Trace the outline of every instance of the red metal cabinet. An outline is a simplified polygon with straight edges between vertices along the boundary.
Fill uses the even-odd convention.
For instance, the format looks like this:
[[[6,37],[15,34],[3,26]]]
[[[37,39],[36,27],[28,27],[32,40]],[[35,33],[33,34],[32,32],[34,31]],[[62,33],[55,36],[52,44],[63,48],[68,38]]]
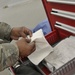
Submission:
[[[62,0],[62,1],[61,0],[42,0],[49,21],[53,31],[56,31],[57,34],[59,35],[59,39],[62,39],[70,35],[75,35],[75,33],[72,32],[69,32],[69,31],[65,30],[65,28],[64,29],[59,28],[62,26],[59,27],[57,27],[59,25],[59,23],[66,24],[68,26],[74,27],[73,29],[75,28],[75,18],[74,17],[75,17],[75,9],[74,8],[75,8],[75,1],[74,2],[72,2],[70,0],[69,1],[68,0],[65,2],[65,0]],[[62,2],[62,1],[64,1]],[[56,24],[57,24],[57,25]],[[56,25],[56,26],[55,26]],[[49,36],[49,35],[48,35]]]
[[[52,32],[45,36],[48,42],[52,45],[61,40],[71,35],[75,35],[75,1],[74,0],[70,1],[72,0],[42,0],[43,4],[44,7],[49,21],[52,29]],[[64,65],[62,65],[64,66],[60,68],[55,72],[51,74],[46,73],[48,74],[46,75],[74,75],[75,73],[75,58],[73,59]]]

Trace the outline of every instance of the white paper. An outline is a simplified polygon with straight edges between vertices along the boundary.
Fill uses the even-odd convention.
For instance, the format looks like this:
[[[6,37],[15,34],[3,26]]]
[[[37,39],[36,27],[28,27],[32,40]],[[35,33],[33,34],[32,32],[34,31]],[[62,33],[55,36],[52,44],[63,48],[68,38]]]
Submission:
[[[51,51],[52,53],[53,49],[46,40],[43,34],[42,29],[39,30],[33,34],[32,38],[31,36],[31,41],[35,41],[36,49],[32,54],[28,56],[29,59],[33,64],[38,65],[46,56],[50,54]]]
[[[45,58],[46,61],[51,64],[57,69],[62,66],[69,61],[75,57],[75,37],[72,36],[63,40],[59,43],[53,48],[55,50]]]

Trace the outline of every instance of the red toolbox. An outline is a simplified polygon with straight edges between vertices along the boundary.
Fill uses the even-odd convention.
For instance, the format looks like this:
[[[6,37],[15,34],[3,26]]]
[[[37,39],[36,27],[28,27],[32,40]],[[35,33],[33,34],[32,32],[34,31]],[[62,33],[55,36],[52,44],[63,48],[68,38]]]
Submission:
[[[73,0],[42,0],[43,5],[45,10],[50,24],[52,29],[52,32],[45,36],[48,42],[52,45],[65,38],[71,35],[75,35],[75,8],[74,10],[75,6],[75,1]],[[62,66],[57,70],[52,73],[46,72],[46,75],[75,75],[75,58],[69,61],[69,62]]]

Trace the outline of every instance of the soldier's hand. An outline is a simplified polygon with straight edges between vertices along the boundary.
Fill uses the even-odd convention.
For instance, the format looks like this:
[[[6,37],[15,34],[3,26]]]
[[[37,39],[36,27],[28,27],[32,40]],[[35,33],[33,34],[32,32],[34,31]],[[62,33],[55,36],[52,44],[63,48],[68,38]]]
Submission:
[[[35,50],[35,42],[31,42],[31,44],[29,39],[25,39],[23,38],[19,40],[16,42],[16,43],[19,49],[19,53],[21,58],[27,57],[29,55]]]
[[[18,40],[20,38],[18,37],[23,37],[23,38],[27,37],[28,34],[31,38],[32,34],[32,31],[25,27],[14,27],[16,28],[12,28],[10,37],[12,38],[10,39]]]

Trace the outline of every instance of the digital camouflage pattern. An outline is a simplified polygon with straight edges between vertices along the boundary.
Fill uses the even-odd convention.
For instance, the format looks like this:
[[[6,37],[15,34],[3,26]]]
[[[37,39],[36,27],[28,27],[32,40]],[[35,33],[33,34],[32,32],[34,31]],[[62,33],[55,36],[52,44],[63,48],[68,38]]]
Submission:
[[[10,43],[4,43],[0,42],[0,71],[1,71],[6,68],[15,64],[19,57],[19,51],[17,46],[14,42],[14,44]],[[11,29],[10,25],[7,24],[3,22],[0,22],[0,39],[6,40],[10,41],[10,37]]]

